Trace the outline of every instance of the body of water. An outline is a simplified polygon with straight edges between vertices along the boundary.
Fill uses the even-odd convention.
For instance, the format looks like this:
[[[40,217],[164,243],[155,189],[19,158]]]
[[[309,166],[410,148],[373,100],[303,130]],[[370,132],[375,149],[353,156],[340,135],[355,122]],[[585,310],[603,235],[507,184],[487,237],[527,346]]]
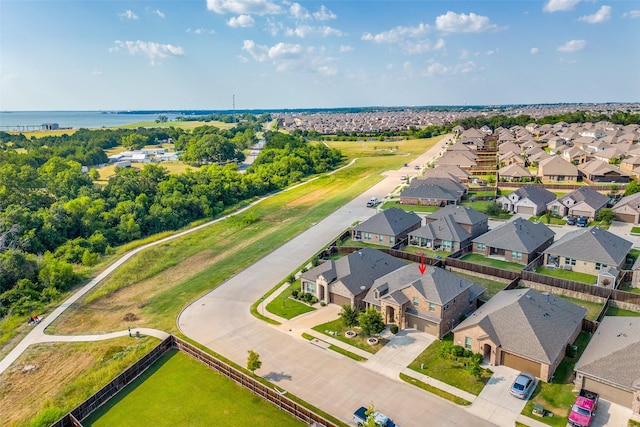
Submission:
[[[125,112],[78,111],[24,111],[8,112],[2,111],[0,114],[0,131],[19,130],[23,131],[34,130],[39,130],[43,124],[56,123],[61,128],[97,128],[118,126],[143,121],[155,121],[159,115],[165,115],[172,121],[178,114],[176,113],[140,112],[129,113]]]

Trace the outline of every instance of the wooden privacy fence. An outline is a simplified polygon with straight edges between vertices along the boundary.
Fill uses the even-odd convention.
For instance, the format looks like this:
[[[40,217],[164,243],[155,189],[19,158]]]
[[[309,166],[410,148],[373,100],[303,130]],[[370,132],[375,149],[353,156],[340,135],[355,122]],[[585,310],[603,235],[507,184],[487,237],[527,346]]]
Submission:
[[[265,385],[248,375],[234,368],[211,355],[181,339],[171,335],[156,347],[132,365],[97,392],[56,422],[50,427],[82,427],[81,421],[90,415],[134,380],[160,358],[168,349],[175,348],[228,378],[303,422],[309,425],[332,427],[338,427],[334,423],[286,397],[284,390],[280,392]]]
[[[445,265],[469,271],[492,276],[512,281],[520,277],[520,272],[506,270],[490,266],[473,263],[454,258],[449,257],[445,259]]]

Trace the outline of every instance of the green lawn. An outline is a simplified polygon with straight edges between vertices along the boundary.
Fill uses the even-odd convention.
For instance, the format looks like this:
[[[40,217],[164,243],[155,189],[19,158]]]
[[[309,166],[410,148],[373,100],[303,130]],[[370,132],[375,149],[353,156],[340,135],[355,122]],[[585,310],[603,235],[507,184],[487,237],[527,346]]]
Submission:
[[[588,284],[595,284],[597,281],[597,276],[579,272],[570,271],[559,268],[553,269],[549,269],[545,267],[539,267],[534,270],[534,272],[551,276]]]
[[[549,224],[546,215],[542,215],[540,216],[533,216],[529,218],[529,221],[534,222],[541,222],[545,224]],[[550,220],[550,224],[558,225],[565,225],[567,221],[561,218],[551,217]]]
[[[276,315],[287,319],[291,319],[299,315],[315,310],[315,308],[297,300],[290,298],[291,294],[291,291],[295,289],[300,290],[301,285],[299,279],[298,279],[272,301],[265,306],[267,311]]]
[[[175,350],[171,350],[160,358],[153,366],[111,400],[82,423],[86,426],[113,426],[140,425],[141,421],[146,425],[160,426],[201,425],[247,426],[254,425],[303,426],[305,424],[268,403],[260,397],[245,389],[186,355]]]
[[[640,313],[633,311],[623,309],[609,306],[605,314],[607,316],[625,316],[636,317],[640,317]]]
[[[405,252],[417,254],[424,253],[426,257],[434,258],[441,257],[438,259],[443,259],[452,254],[453,252],[449,251],[439,250],[432,250],[428,248],[422,248],[415,246],[406,246],[401,250]]]
[[[402,209],[406,211],[421,212],[436,212],[440,207],[436,206],[412,205],[402,204],[398,201],[387,201],[382,206],[382,210],[386,210],[386,209],[394,207]]]
[[[400,373],[400,378],[404,381],[445,399],[462,406],[469,406],[472,404],[469,401],[440,389],[409,376],[403,373]]]
[[[589,320],[595,321],[603,307],[604,304],[573,298],[561,295],[557,295],[557,297],[562,298],[582,307],[587,309],[587,313],[585,317],[588,321]]]
[[[480,285],[486,288],[483,299],[486,301],[492,297],[498,292],[504,289],[507,285],[507,284],[493,280],[481,277],[475,276],[471,274],[467,274],[455,271],[452,271],[452,273],[465,279],[471,281]]]
[[[500,260],[486,257],[480,254],[470,253],[462,257],[461,260],[464,261],[485,265],[497,268],[516,272],[520,272],[525,266],[517,263]]]
[[[632,227],[630,233],[633,234],[640,234],[640,227]]]
[[[379,343],[376,345],[369,345],[367,342],[368,337],[362,335],[359,332],[359,328],[349,328],[345,327],[341,319],[339,319],[316,326],[311,329],[351,345],[365,351],[376,354],[389,340],[379,338]],[[343,334],[349,330],[353,330],[359,333],[358,334],[355,338],[348,338]],[[335,334],[331,334],[327,331],[335,332]]]
[[[343,241],[339,244],[340,246],[355,247],[360,247],[383,248],[389,248],[389,246],[382,245],[374,243],[373,244],[373,240],[370,242],[366,242],[362,240],[355,240],[350,237]]]
[[[413,370],[478,396],[487,382],[491,378],[492,372],[484,368],[481,378],[477,379],[471,375],[462,363],[440,357],[439,355],[440,349],[445,342],[453,343],[453,334],[449,334],[439,341],[435,341],[416,358],[408,367]],[[424,364],[424,369],[421,368]]]
[[[639,294],[640,294],[640,288],[638,288],[630,286],[623,286],[625,287],[621,287],[620,290],[632,293]]]
[[[576,398],[576,393],[572,391],[573,387],[572,380],[572,374],[575,364],[579,359],[590,339],[590,334],[585,332],[581,332],[573,344],[578,347],[576,357],[573,358],[565,357],[556,370],[553,380],[549,383],[540,381],[532,394],[531,398],[526,404],[522,412],[523,415],[530,416],[544,423],[552,426],[563,427],[566,425],[570,407]],[[546,410],[551,412],[554,416],[546,416],[542,419],[531,415],[535,404],[541,404]]]

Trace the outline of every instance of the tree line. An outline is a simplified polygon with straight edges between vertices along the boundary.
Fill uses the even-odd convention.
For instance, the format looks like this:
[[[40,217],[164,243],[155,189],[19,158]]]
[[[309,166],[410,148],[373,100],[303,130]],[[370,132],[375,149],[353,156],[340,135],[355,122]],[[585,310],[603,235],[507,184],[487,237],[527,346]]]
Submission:
[[[49,137],[50,144],[45,145],[11,135],[9,139],[19,141],[21,150],[16,150],[17,144],[5,144],[0,152],[0,282],[0,317],[9,314],[25,315],[56,299],[79,280],[73,269],[74,264],[93,265],[116,246],[159,232],[179,229],[196,220],[214,217],[237,203],[281,189],[310,175],[332,170],[343,161],[340,151],[315,143],[308,143],[298,136],[267,132],[265,136],[265,147],[252,166],[242,174],[235,163],[219,164],[213,160],[240,157],[241,148],[255,140],[255,131],[242,127],[234,132],[204,126],[190,132],[167,130],[149,132],[156,138],[166,135],[175,139],[176,146],[181,148],[190,162],[204,166],[178,174],[171,174],[159,164],[148,163],[140,170],[129,168],[116,168],[115,175],[103,186],[96,185],[78,162],[74,150],[66,153],[50,147],[66,147],[68,137]],[[133,133],[123,131],[84,130],[76,132],[86,137],[85,144],[115,144]]]

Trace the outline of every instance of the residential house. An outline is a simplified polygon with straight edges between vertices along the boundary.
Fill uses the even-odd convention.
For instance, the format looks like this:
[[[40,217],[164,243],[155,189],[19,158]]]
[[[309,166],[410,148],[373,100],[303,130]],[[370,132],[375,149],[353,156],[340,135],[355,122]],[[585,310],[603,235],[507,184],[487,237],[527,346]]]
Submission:
[[[527,182],[532,181],[533,177],[530,171],[526,168],[519,164],[515,163],[499,169],[498,174],[500,181],[521,182]]]
[[[514,289],[500,291],[462,322],[454,330],[454,343],[474,352],[483,354],[491,365],[504,365],[517,370],[528,372],[545,381],[550,381],[556,369],[564,357],[567,345],[573,343],[582,329],[582,322],[588,310],[555,295],[543,294],[533,289]]]
[[[616,220],[635,224],[640,224],[640,192],[624,197],[617,202],[611,209],[616,213]]]
[[[632,409],[634,414],[640,413],[640,357],[640,318],[636,317],[612,316],[605,316],[576,364],[574,369],[575,373],[574,389],[578,390],[583,388],[598,393],[601,399]]]
[[[461,184],[454,179],[429,177],[424,179],[415,179],[411,181],[410,187],[402,191],[400,195],[400,200],[402,204],[444,206],[451,204],[457,204],[465,193],[468,188]]]
[[[630,177],[615,166],[599,159],[595,159],[578,166],[578,169],[581,176],[592,182],[623,183],[629,183]]]
[[[530,150],[524,151],[527,156],[527,160],[530,165],[537,165],[541,162],[552,157],[552,156],[542,149],[538,147],[532,147]]]
[[[553,243],[555,233],[543,223],[534,223],[521,218],[516,218],[515,220],[507,222],[474,239],[473,242],[472,252],[486,256],[502,258],[506,261],[519,263],[525,265],[529,263]]]
[[[640,155],[636,156],[631,156],[624,159],[620,164],[620,170],[624,173],[637,178],[640,177]]]
[[[423,275],[416,264],[411,264],[400,268],[376,280],[371,287],[364,300],[368,307],[374,307],[380,311],[385,323],[394,323],[402,329],[411,328],[428,333],[440,339],[450,332],[460,319],[477,309],[479,301],[485,290],[482,286],[462,278],[442,268],[429,266]]]
[[[466,246],[471,242],[472,236],[460,225],[455,220],[454,216],[450,214],[432,222],[430,222],[420,228],[409,233],[409,237],[408,241],[409,245],[427,248],[433,250],[442,250],[452,252],[457,251]]]
[[[301,292],[310,293],[317,297],[319,301],[326,303],[334,303],[340,305],[349,305],[360,308],[364,307],[363,299],[375,280],[408,264],[399,259],[373,248],[364,248],[335,260],[329,260],[301,274]]]
[[[470,151],[447,151],[444,155],[434,161],[434,163],[440,166],[449,165],[456,166],[464,170],[470,170],[477,165],[476,158]]]
[[[580,165],[578,164],[586,163],[588,158],[588,153],[577,146],[572,146],[574,147],[569,147],[562,151],[561,155],[563,159],[575,165]]]
[[[545,211],[547,204],[556,198],[555,194],[537,185],[526,185],[511,193],[500,197],[495,201],[501,205],[503,210],[512,213],[519,213],[529,215],[538,215]]]
[[[544,261],[546,265],[554,265],[558,268],[563,268],[578,272],[594,275],[598,275],[604,268],[610,267],[621,269],[626,260],[627,255],[633,246],[632,242],[626,240],[608,231],[595,227],[580,228],[566,234],[553,244],[544,250]]]
[[[422,221],[420,217],[413,212],[407,212],[398,208],[391,208],[378,213],[365,221],[352,228],[351,233],[352,239],[380,245],[393,247],[407,237],[408,233],[420,227]]]
[[[585,216],[590,220],[594,220],[601,209],[606,207],[609,201],[608,197],[586,186],[583,186],[547,204],[547,209],[554,214],[561,216]]]
[[[525,159],[521,156],[520,156],[519,152],[510,151],[503,154],[498,155],[498,163],[504,165],[519,164],[523,166],[525,165]]]
[[[454,221],[461,226],[468,233],[474,238],[488,231],[488,216],[485,214],[469,207],[465,207],[457,205],[449,205],[438,210],[425,218],[427,224],[438,220],[453,214]]]
[[[575,165],[566,161],[560,156],[551,156],[550,158],[539,161],[538,165],[538,175],[543,181],[554,182],[577,182],[579,174]]]
[[[469,180],[469,172],[458,167],[454,165],[439,165],[438,167],[426,169],[424,173],[423,178],[437,177],[450,177],[441,174],[446,173],[456,178],[456,180],[462,184],[467,184]]]

